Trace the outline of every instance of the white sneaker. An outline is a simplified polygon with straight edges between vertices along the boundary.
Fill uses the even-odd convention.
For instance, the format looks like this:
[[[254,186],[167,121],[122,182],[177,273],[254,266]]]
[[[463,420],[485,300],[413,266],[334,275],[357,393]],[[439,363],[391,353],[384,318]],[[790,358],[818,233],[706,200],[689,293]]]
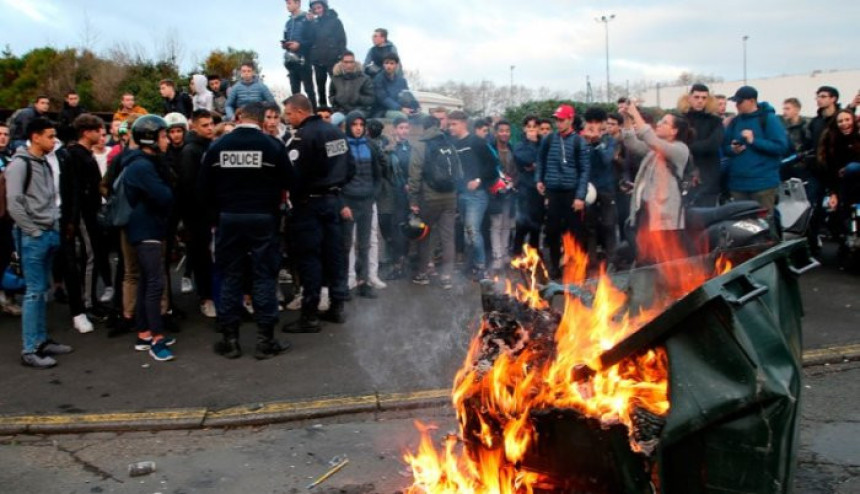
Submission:
[[[74,327],[79,333],[84,334],[92,332],[94,328],[92,324],[87,317],[86,314],[79,314],[73,318],[73,323]]]
[[[373,277],[369,278],[368,283],[374,288],[379,289],[383,289],[387,288],[387,284],[377,277]]]
[[[287,304],[286,309],[293,311],[297,311],[301,309],[302,305],[302,295],[300,292]]]
[[[318,309],[321,313],[327,311],[330,307],[330,302],[329,291],[327,287],[323,287],[321,290],[320,301],[318,305]]]
[[[246,299],[243,301],[243,305],[245,309],[248,313],[249,314],[253,315],[254,313],[253,303],[251,299]]]
[[[207,300],[200,305],[200,310],[203,315],[208,318],[213,318],[217,317],[217,311],[213,301],[211,300]]]
[[[181,294],[187,294],[192,293],[194,289],[193,283],[191,279],[187,277],[183,277],[181,280]]]
[[[108,303],[112,301],[115,293],[113,287],[106,287],[103,293],[99,299],[100,303]]]
[[[357,285],[357,281],[356,278],[352,277],[351,277],[349,278],[348,279],[348,289],[350,290],[354,289]]]
[[[293,279],[289,272],[285,269],[281,269],[279,272],[278,280],[279,284],[288,284],[292,283]]]

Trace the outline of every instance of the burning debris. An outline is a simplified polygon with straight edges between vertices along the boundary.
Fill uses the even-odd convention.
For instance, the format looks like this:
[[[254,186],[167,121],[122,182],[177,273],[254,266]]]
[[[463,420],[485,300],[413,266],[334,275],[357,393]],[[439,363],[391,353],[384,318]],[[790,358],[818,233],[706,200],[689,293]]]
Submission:
[[[670,367],[664,332],[654,326],[688,327],[676,305],[706,306],[712,302],[701,297],[686,297],[713,277],[730,272],[734,263],[747,261],[759,253],[742,252],[731,259],[710,257],[654,265],[646,276],[647,310],[630,291],[644,282],[630,280],[627,292],[619,290],[603,272],[594,283],[585,283],[586,255],[567,239],[565,249],[569,257],[565,281],[579,287],[580,292],[565,291],[563,309],[554,307],[540,296],[538,279],[544,271],[537,253],[530,251],[513,265],[524,273],[522,283],[507,282],[504,294],[491,282],[482,283],[483,316],[465,363],[455,379],[453,398],[460,426],[459,436],[446,436],[444,451],[436,451],[430,436],[432,428],[418,424],[423,439],[417,453],[404,456],[413,469],[414,483],[406,494],[522,494],[545,493],[573,494],[648,493],[663,491],[659,468],[665,436],[670,426]],[[674,429],[695,430],[695,424],[674,425]],[[695,408],[683,401],[681,416]],[[672,255],[671,245],[655,249]],[[748,280],[738,285],[740,290],[755,283]],[[743,303],[754,298],[751,294],[741,297]],[[695,423],[703,420],[700,416],[689,418]],[[703,468],[701,462],[689,468]]]

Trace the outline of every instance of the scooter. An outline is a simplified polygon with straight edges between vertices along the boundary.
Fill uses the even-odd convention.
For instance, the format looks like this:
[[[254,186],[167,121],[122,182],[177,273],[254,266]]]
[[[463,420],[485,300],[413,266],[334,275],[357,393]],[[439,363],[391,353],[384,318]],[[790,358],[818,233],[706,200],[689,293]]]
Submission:
[[[688,208],[685,213],[685,239],[690,256],[707,254],[716,250],[726,250],[759,245],[772,245],[779,242],[781,235],[773,217],[755,201],[736,201],[712,208]]]

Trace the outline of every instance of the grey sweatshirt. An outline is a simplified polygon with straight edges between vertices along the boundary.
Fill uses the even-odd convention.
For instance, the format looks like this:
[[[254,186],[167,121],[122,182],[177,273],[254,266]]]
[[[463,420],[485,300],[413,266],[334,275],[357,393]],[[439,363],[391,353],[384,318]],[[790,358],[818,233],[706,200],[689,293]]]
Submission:
[[[57,193],[50,165],[44,158],[38,158],[34,156],[25,148],[19,148],[6,170],[6,186],[7,208],[11,217],[26,235],[39,236],[41,232],[57,228],[60,215],[60,211],[57,205]],[[24,185],[27,165],[31,167],[31,179],[28,190],[24,191]],[[32,161],[28,163],[23,157],[27,157]]]

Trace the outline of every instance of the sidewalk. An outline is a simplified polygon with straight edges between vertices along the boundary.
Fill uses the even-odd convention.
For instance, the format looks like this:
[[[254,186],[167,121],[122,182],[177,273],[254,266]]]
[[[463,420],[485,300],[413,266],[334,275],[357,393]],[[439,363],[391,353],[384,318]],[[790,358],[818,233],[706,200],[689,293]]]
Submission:
[[[97,430],[178,428],[261,423],[361,411],[389,410],[447,401],[455,373],[462,363],[480,307],[479,286],[464,280],[447,292],[434,285],[422,287],[403,279],[382,290],[378,300],[357,299],[347,305],[348,323],[342,326],[327,324],[320,334],[298,335],[277,334],[293,343],[292,351],[269,361],[255,361],[252,356],[255,334],[254,324],[243,324],[241,341],[247,355],[232,362],[212,353],[212,345],[218,338],[212,322],[200,315],[193,295],[177,295],[180,306],[188,315],[177,338],[175,362],[160,363],[132,349],[134,334],[108,340],[104,327],[84,336],[72,331],[66,305],[51,304],[48,310],[53,337],[76,348],[75,353],[60,358],[59,366],[42,372],[19,365],[20,321],[6,316],[0,320],[0,433]],[[860,357],[860,333],[860,301],[857,277],[824,268],[805,275],[801,281],[807,316],[804,321],[804,343],[810,362],[839,362],[845,357]],[[299,317],[297,312],[284,312],[282,322]],[[837,346],[837,351],[810,351]]]

